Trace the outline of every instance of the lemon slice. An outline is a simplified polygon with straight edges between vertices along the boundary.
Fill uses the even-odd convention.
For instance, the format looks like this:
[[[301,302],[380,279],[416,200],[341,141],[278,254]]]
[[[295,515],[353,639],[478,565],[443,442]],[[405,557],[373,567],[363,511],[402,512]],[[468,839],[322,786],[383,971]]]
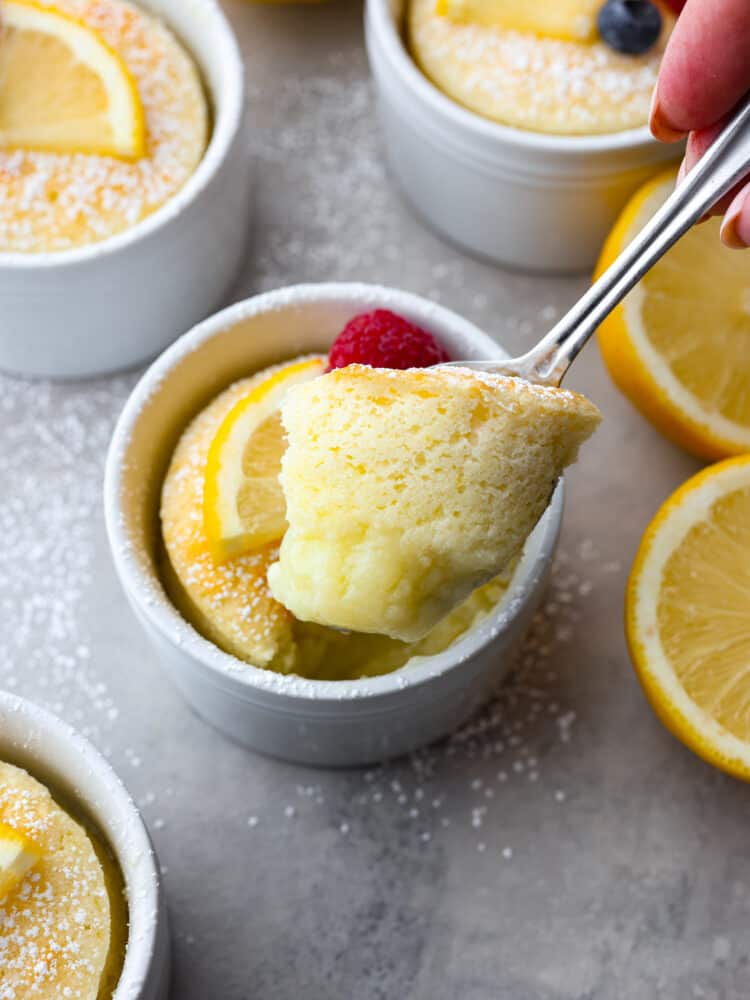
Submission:
[[[719,220],[712,219],[690,231],[672,248],[600,327],[599,342],[603,358],[615,382],[639,410],[666,436],[699,456],[714,459],[750,451],[750,271],[746,257],[722,246],[718,238]],[[672,170],[648,183],[631,201],[606,242],[597,270],[601,274],[664,201],[675,185]]]
[[[553,3],[530,2],[526,0],[437,0],[437,13],[463,23],[475,23],[565,40],[583,42],[593,42],[597,36],[596,17],[603,0],[557,0]]]
[[[290,386],[312,379],[324,371],[326,362],[321,356],[301,360],[272,369],[254,385],[250,393],[236,404],[223,420],[210,447],[205,468],[204,497],[204,527],[211,552],[217,561],[223,561],[281,538],[286,529],[286,505],[279,479],[282,457],[287,446],[278,408]]]
[[[700,757],[734,775],[750,781],[750,455],[715,464],[689,480],[661,508],[644,536],[629,580],[626,603],[626,631],[634,665],[650,702],[665,725]]]
[[[15,888],[20,884],[26,874],[40,859],[41,853],[34,843],[23,833],[0,821],[0,902]]]
[[[0,147],[43,151],[92,153],[130,159],[141,157],[145,150],[145,129],[143,109],[135,82],[121,56],[91,27],[56,9],[21,0],[4,0],[0,6],[3,31],[0,47]]]

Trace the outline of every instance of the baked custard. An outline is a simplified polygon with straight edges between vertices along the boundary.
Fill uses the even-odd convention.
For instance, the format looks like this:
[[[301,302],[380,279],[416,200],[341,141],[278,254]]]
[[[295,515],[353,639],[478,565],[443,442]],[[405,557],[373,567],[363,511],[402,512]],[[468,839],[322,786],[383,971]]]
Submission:
[[[676,18],[665,5],[638,0],[629,5],[618,0],[534,0],[407,0],[405,25],[408,46],[418,67],[446,96],[484,118],[511,127],[545,133],[567,135],[591,135],[617,132],[645,125],[661,59]],[[613,19],[604,8],[622,6],[619,19],[635,18],[635,7],[650,8],[657,20],[645,52],[631,42],[628,30],[637,38],[638,25],[624,24],[622,43],[616,49],[618,21],[614,20],[614,40],[609,29]]]
[[[169,28],[156,17],[123,0],[54,0],[54,3],[7,0],[1,5],[4,31],[0,54],[0,252],[38,253],[63,251],[102,241],[132,227],[168,202],[194,173],[206,150],[210,124],[207,100],[195,62]]]
[[[127,932],[127,908],[122,874],[103,841],[94,830],[84,823],[41,783],[20,767],[0,761],[0,997],[9,1000],[72,998],[79,1000],[110,1000],[122,972]]]

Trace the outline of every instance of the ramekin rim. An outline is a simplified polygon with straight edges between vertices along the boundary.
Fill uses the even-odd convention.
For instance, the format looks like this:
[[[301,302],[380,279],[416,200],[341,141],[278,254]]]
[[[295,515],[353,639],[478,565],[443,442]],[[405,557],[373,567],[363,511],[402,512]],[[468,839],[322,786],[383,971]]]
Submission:
[[[92,742],[61,717],[25,697],[0,689],[0,713],[21,714],[30,726],[37,727],[33,742],[43,742],[45,736],[54,736],[67,743],[101,783],[106,793],[106,801],[117,813],[139,863],[134,865],[107,834],[108,844],[114,852],[128,886],[128,901],[129,919],[125,961],[112,1000],[135,1000],[149,983],[159,930],[161,881],[154,849],[144,822],[134,801],[119,775]],[[24,746],[32,760],[35,751]],[[82,799],[84,809],[90,809],[90,803]],[[76,785],[74,777],[70,776],[71,784]],[[130,886],[131,879],[138,884]],[[147,870],[141,867],[146,861]]]
[[[245,69],[236,36],[218,0],[193,0],[203,6],[214,21],[217,31],[217,55],[229,76],[227,86],[221,94],[210,92],[215,114],[209,143],[197,167],[181,188],[160,207],[141,221],[104,240],[65,250],[38,253],[0,252],[0,270],[34,273],[51,269],[65,269],[97,262],[146,240],[167,225],[200,197],[226,161],[242,125],[245,93]],[[198,64],[205,84],[205,68],[195,55],[191,53]],[[149,0],[142,0],[145,6],[149,7]],[[163,19],[169,25],[168,16]]]
[[[293,675],[282,675],[241,661],[202,636],[180,613],[165,592],[160,580],[156,593],[152,577],[143,570],[126,533],[120,505],[123,458],[143,406],[183,356],[200,347],[206,341],[253,316],[276,309],[338,300],[371,302],[375,297],[387,307],[410,309],[422,316],[427,325],[431,315],[480,342],[499,357],[506,356],[499,345],[472,323],[451,310],[413,293],[376,284],[344,282],[324,282],[286,286],[237,302],[203,321],[175,342],[147,369],[129,396],[115,426],[107,456],[104,481],[104,505],[107,534],[115,568],[128,599],[169,644],[227,682],[269,697],[314,703],[362,701],[411,691],[473,658],[510,626],[531,596],[537,580],[551,560],[561,525],[564,487],[561,481],[544,515],[549,518],[534,529],[543,533],[536,556],[522,558],[523,579],[517,573],[505,597],[481,620],[444,652],[427,657],[414,657],[400,669],[381,676],[341,681],[312,680]]]
[[[492,121],[462,106],[445,95],[422,73],[407,51],[389,10],[389,0],[366,0],[366,23],[371,26],[392,66],[399,74],[403,83],[437,114],[450,121],[453,127],[469,131],[477,138],[516,147],[530,152],[585,155],[590,153],[619,151],[659,145],[646,125],[610,133],[583,135],[550,134],[517,128]]]

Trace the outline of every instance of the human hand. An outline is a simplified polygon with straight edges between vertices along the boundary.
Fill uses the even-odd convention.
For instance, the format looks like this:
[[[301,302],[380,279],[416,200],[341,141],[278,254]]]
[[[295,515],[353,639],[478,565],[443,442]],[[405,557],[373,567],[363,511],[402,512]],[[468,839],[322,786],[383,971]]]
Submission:
[[[750,90],[750,2],[746,0],[688,0],[673,32],[663,59],[651,110],[650,126],[655,138],[673,143],[688,135],[687,149],[680,171],[679,180],[689,171],[717,136],[727,115]],[[714,214],[725,214],[721,229],[721,240],[730,248],[750,247],[750,177],[714,208]]]

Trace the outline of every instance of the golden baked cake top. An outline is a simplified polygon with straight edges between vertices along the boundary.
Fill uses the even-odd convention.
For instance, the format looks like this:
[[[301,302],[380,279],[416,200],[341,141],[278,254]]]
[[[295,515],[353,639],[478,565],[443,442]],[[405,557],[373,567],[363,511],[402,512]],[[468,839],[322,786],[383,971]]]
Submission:
[[[427,77],[451,99],[488,119],[517,128],[546,133],[579,135],[611,133],[645,125],[661,59],[675,20],[673,15],[663,8],[663,30],[657,43],[648,53],[636,56],[617,53],[602,41],[584,42],[546,37],[484,24],[458,22],[438,13],[436,0],[408,0],[407,26],[408,42],[414,59]]]
[[[55,252],[98,242],[134,225],[160,207],[181,188],[198,166],[206,147],[209,126],[208,107],[195,63],[165,24],[123,0],[54,0],[54,7],[96,29],[110,46],[121,54],[137,84],[146,119],[147,155],[134,162],[96,155],[0,150],[0,252]]]
[[[47,999],[70,997],[79,1000],[97,1000],[109,957],[111,938],[111,911],[103,868],[87,834],[52,797],[48,789],[22,769],[0,761],[0,820],[31,838],[40,850],[41,857],[17,888],[0,901],[0,997],[23,999],[37,997]]]

